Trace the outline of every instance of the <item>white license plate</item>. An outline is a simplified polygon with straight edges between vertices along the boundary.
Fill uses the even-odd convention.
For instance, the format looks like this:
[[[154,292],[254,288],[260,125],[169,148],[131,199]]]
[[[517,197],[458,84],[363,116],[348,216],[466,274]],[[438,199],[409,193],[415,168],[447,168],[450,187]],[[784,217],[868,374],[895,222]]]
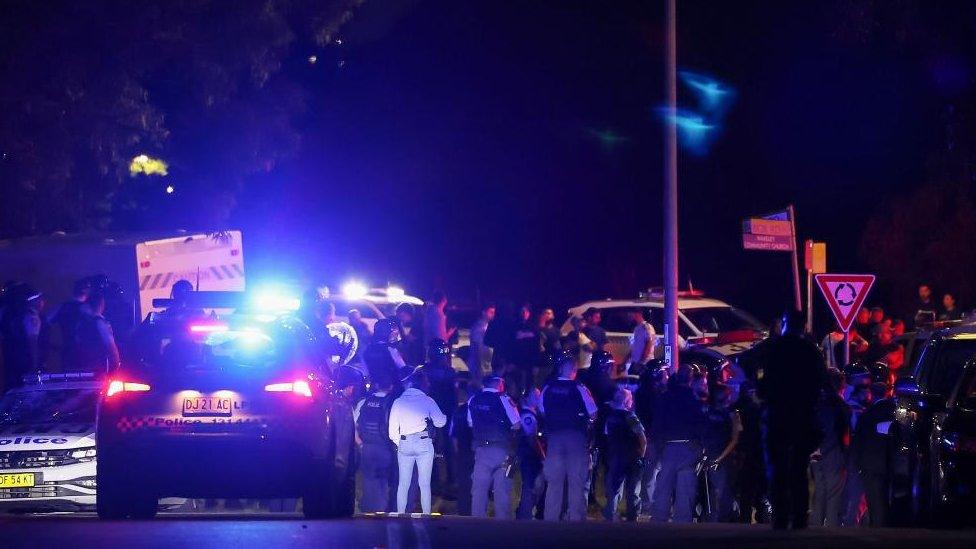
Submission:
[[[182,413],[183,417],[194,416],[223,417],[230,417],[232,414],[232,399],[228,397],[204,396],[196,396],[192,397],[183,397],[182,402]]]

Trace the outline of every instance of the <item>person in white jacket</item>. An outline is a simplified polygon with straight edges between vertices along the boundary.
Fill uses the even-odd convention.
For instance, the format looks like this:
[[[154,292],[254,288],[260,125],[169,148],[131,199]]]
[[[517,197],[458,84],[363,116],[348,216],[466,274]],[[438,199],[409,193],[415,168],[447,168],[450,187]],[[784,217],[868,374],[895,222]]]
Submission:
[[[389,437],[397,447],[399,478],[397,494],[397,511],[402,514],[406,512],[408,493],[412,481],[414,469],[418,470],[418,484],[420,488],[422,513],[431,514],[431,477],[434,457],[433,436],[428,423],[437,428],[444,427],[447,419],[434,400],[425,393],[426,377],[422,371],[416,371],[404,380],[405,390],[394,402],[391,408],[389,424]]]

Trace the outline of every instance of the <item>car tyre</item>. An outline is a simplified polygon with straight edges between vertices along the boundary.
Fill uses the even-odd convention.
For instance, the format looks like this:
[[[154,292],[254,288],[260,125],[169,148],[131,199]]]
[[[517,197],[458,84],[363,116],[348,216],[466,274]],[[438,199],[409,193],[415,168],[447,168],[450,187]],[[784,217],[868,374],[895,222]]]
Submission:
[[[126,480],[115,465],[114,460],[104,455],[99,457],[96,463],[96,512],[100,519],[116,520],[127,518],[132,507],[132,501],[128,494]]]

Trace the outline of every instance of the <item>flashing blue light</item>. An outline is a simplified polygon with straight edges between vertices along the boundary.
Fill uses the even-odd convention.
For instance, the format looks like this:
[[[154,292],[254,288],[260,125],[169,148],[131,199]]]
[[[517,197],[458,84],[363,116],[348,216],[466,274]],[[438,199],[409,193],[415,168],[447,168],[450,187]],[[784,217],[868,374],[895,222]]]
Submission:
[[[299,309],[301,305],[301,300],[293,295],[278,288],[272,287],[264,288],[254,293],[251,302],[252,307],[258,311],[267,312],[280,312],[295,311]]]
[[[710,115],[721,115],[734,97],[734,89],[707,75],[690,71],[680,71],[680,76],[684,84],[690,88],[698,97],[701,109]]]
[[[679,109],[673,112],[663,107],[659,112],[664,119],[668,122],[674,123],[677,129],[679,141],[687,151],[700,155],[705,153],[717,133],[718,127],[706,121],[704,117],[693,112]]]

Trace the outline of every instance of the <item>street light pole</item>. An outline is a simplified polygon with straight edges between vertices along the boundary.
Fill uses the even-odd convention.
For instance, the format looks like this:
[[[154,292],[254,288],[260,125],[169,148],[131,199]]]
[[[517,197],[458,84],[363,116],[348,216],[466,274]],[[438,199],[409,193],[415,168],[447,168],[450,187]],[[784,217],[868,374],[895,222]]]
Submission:
[[[666,0],[666,18],[667,32],[666,55],[666,93],[667,101],[665,123],[664,188],[664,314],[664,356],[665,364],[672,373],[679,367],[678,328],[678,216],[677,159],[676,104],[677,99],[676,66],[676,0]]]

